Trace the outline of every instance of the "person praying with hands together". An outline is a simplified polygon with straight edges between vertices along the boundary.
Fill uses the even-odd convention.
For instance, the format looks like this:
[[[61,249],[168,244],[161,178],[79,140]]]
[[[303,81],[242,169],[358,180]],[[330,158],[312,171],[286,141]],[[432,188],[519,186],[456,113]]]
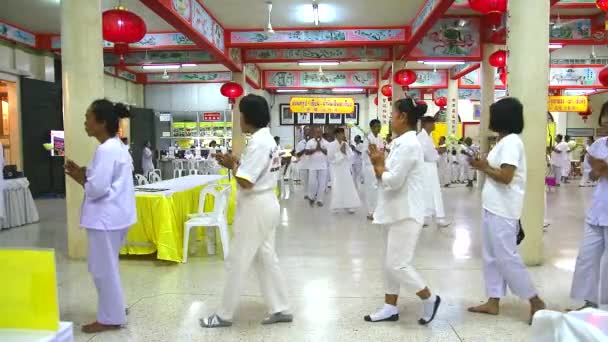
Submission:
[[[328,182],[328,149],[329,145],[328,141],[322,138],[322,133],[320,128],[315,127],[313,130],[313,138],[308,141],[306,145],[305,152],[308,156],[307,164],[308,168],[308,199],[312,207],[316,203],[319,207],[323,206],[323,202]]]

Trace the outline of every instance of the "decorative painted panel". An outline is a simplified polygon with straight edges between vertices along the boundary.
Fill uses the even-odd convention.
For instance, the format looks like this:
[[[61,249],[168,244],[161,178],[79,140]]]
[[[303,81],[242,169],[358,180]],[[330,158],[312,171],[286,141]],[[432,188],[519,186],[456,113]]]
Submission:
[[[125,70],[118,70],[117,76],[121,78],[122,78],[135,82],[137,78],[136,74],[133,73]]]
[[[459,89],[459,100],[481,101],[481,89]],[[448,89],[444,88],[445,89],[440,89],[436,90],[434,94],[434,98],[441,97],[448,97]],[[495,91],[495,98],[505,97],[505,90],[497,89]]]
[[[169,79],[162,79],[163,74],[159,73],[149,74],[147,75],[147,79],[148,83],[220,83],[227,82],[231,80],[231,72],[203,72],[199,73],[168,73]]]
[[[591,39],[592,35],[592,23],[591,19],[580,19],[568,20],[562,19],[561,25],[553,25],[550,29],[550,38],[558,40],[572,40],[587,39]]]
[[[443,69],[441,70],[437,70],[436,72],[432,70],[415,70],[417,75],[417,81],[409,87],[412,88],[440,88],[447,87],[448,81],[447,70]]]
[[[322,74],[316,71],[264,71],[265,87],[268,88],[310,87],[361,87],[374,88],[378,87],[378,71],[366,70],[360,71],[326,71]]]
[[[184,19],[189,22],[191,21],[192,3],[192,1],[196,2],[196,0],[171,0],[172,4],[172,9]]]
[[[244,69],[246,76],[247,77],[254,83],[259,86],[261,86],[261,73],[259,68],[254,64],[246,64]]]
[[[439,0],[427,0],[422,9],[418,14],[414,20],[411,26],[412,34],[415,34],[424,23],[431,15],[436,7],[439,3]]]
[[[457,26],[459,19],[455,18],[445,18],[437,21],[435,25],[431,28],[418,45],[414,49],[411,54],[413,58],[436,57],[462,57],[481,58],[480,27],[480,23],[479,19],[469,18],[469,25],[462,27]]]
[[[596,1],[597,0],[562,0],[557,3],[559,4],[591,4],[595,5]]]
[[[8,24],[0,22],[0,37],[15,41],[26,45],[32,47],[36,47],[36,39],[35,35],[31,33]]]
[[[452,5],[452,7],[457,8],[466,8],[470,7],[468,1],[469,0],[455,0]]]
[[[128,45],[132,48],[153,48],[157,49],[165,47],[185,46],[193,47],[196,45],[191,40],[181,33],[147,33],[141,41]],[[51,49],[61,49],[61,37],[58,35],[51,37]],[[115,46],[114,44],[105,40],[103,44],[106,48]]]
[[[239,31],[231,32],[231,43],[233,46],[269,43],[297,43],[320,42],[385,42],[389,43],[393,42],[405,42],[406,38],[406,28],[398,28],[396,29],[352,29],[330,30],[285,30],[277,31],[273,34],[269,34],[263,31]]]
[[[248,61],[263,62],[270,60],[292,60],[296,61],[305,60],[345,60],[362,59],[364,58],[378,60],[390,60],[390,48],[382,47],[349,47],[347,48],[309,48],[287,49],[255,49],[247,50],[245,59]]]
[[[242,57],[241,49],[237,48],[229,48],[229,57],[232,62],[241,69],[243,68],[243,64]]]
[[[481,83],[481,69],[477,69],[464,76],[459,79],[459,87],[480,87]],[[495,86],[504,86],[500,78],[498,73],[495,74],[494,82]]]
[[[130,53],[125,56],[125,64],[130,65],[178,63],[206,63],[214,61],[213,57],[207,52],[203,51],[151,51],[147,52],[136,52]],[[112,53],[104,53],[104,65],[115,65],[119,63],[119,57]]]
[[[562,68],[550,68],[550,86],[594,86],[603,87],[597,80],[597,74],[601,71],[602,67],[585,68],[569,68],[566,67]]]
[[[210,42],[219,50],[223,53],[225,51],[224,30],[208,13],[197,0],[190,0],[192,3],[192,18],[191,23],[193,28],[197,31]],[[173,0],[174,8],[175,10],[175,3],[183,3],[183,8],[187,8],[186,1]],[[187,16],[187,13],[183,14]]]
[[[105,66],[104,68],[104,72],[109,73],[115,75],[116,71],[116,68],[113,66]]]

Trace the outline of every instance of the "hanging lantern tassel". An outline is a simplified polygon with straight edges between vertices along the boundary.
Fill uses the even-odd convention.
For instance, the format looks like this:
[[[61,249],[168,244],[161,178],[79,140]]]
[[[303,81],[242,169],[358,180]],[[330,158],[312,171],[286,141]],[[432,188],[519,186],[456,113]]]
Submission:
[[[592,115],[592,110],[590,106],[589,105],[587,111],[578,113],[581,117],[584,122],[587,122],[588,117]]]

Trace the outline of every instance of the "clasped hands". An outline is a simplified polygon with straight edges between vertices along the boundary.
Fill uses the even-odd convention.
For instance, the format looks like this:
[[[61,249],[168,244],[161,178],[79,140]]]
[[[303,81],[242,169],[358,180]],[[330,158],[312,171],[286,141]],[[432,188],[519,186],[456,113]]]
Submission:
[[[239,165],[239,161],[233,154],[229,153],[223,154],[225,153],[216,153],[215,158],[221,166],[234,171],[238,166]]]
[[[65,174],[66,174],[72,178],[72,179],[83,186],[86,182],[86,167],[81,167],[71,160],[68,159],[65,164],[64,166]]]

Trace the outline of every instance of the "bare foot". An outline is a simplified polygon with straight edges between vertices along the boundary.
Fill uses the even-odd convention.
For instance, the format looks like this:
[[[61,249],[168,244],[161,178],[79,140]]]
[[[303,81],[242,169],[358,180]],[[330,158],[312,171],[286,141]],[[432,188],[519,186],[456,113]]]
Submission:
[[[495,301],[491,299],[487,302],[478,306],[469,308],[468,311],[474,313],[479,313],[491,315],[498,315],[499,313],[499,305],[498,301]]]
[[[532,324],[533,318],[536,312],[546,309],[546,305],[544,301],[537,296],[531,299],[530,300],[530,317],[529,324]]]

